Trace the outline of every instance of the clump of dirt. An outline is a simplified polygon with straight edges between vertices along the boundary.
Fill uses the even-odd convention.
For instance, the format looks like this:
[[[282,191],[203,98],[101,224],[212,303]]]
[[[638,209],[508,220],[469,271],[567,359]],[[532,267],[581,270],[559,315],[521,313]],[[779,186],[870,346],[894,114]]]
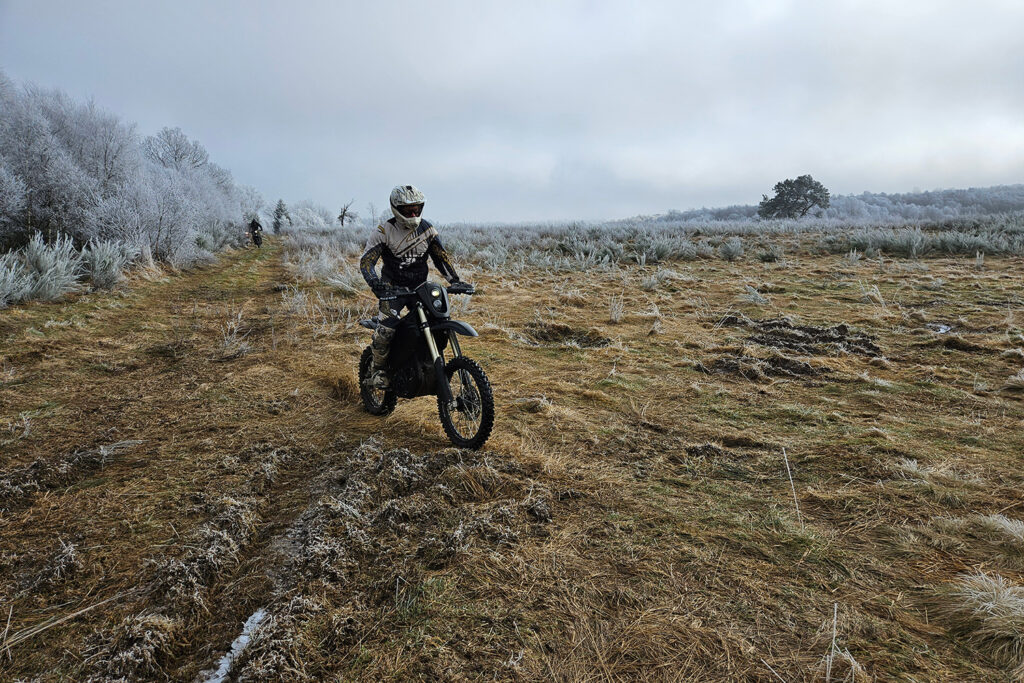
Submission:
[[[180,337],[176,337],[167,341],[155,344],[145,349],[145,353],[151,357],[168,359],[173,362],[180,361],[190,354],[195,349],[195,342],[190,338]]]
[[[956,334],[950,334],[941,336],[916,345],[920,347],[937,347],[969,353],[989,354],[998,353],[997,349],[979,345],[971,342]]]
[[[714,458],[723,457],[725,453],[721,447],[711,442],[692,445],[685,448],[687,456],[698,458]]]
[[[79,549],[79,543],[58,538],[48,549],[32,552],[19,553],[5,552],[0,553],[0,573],[9,579],[0,583],[0,601],[7,602],[16,600],[30,594],[39,594],[57,587],[69,578],[81,572],[85,567]]]
[[[844,323],[829,327],[822,327],[807,325],[796,325],[787,317],[759,320],[752,320],[742,315],[727,315],[719,322],[720,326],[745,327],[753,333],[748,340],[763,346],[790,351],[806,355],[827,355],[831,356],[854,354],[872,357],[882,356],[882,352],[875,342],[874,337],[861,332],[854,332]]]
[[[328,388],[329,396],[336,401],[347,402],[354,400],[359,397],[360,391],[359,386],[356,379],[352,376],[346,374],[338,376],[335,380],[328,383]]]
[[[356,646],[376,629],[388,629],[383,621],[402,622],[402,615],[415,611],[434,574],[475,553],[500,553],[551,521],[556,499],[546,487],[533,480],[521,465],[500,455],[449,450],[418,454],[405,449],[383,450],[372,440],[355,451],[346,465],[322,476],[323,492],[286,534],[287,556],[276,577],[277,586],[268,609],[270,616],[257,628],[250,645],[238,661],[238,681],[275,679],[284,676],[300,680],[318,680],[327,676],[350,655],[357,656]]]
[[[88,679],[97,681],[138,680],[143,677],[160,679],[167,678],[165,667],[169,653],[182,631],[182,622],[178,619],[157,613],[142,613],[127,617],[109,634],[107,643],[103,638],[96,638],[91,646],[86,648],[86,655],[99,655],[95,669],[95,675]]]
[[[543,396],[534,396],[515,399],[512,404],[520,411],[530,413],[546,414],[550,412],[553,404],[550,400]]]
[[[535,321],[526,325],[524,329],[529,338],[540,344],[546,343],[583,348],[601,348],[608,347],[613,341],[609,338],[604,336],[593,330],[586,330],[577,328],[561,323]]]
[[[161,595],[175,607],[192,612],[207,611],[206,594],[213,581],[236,563],[240,552],[252,538],[260,518],[258,511],[258,501],[252,497],[226,498],[222,501],[223,511],[213,520],[198,529],[189,541],[186,552],[181,558],[169,558],[157,562],[156,594]]]
[[[739,353],[722,355],[714,360],[709,367],[699,363],[696,368],[704,373],[735,374],[752,381],[765,381],[773,377],[794,378],[803,378],[816,377],[831,371],[827,368],[813,366],[803,361],[777,353],[771,355],[766,358],[758,358]]]
[[[89,473],[102,467],[118,454],[125,450],[143,442],[135,440],[130,440],[102,446],[94,449],[76,451],[70,454],[50,459],[37,459],[26,466],[0,473],[0,511],[8,511],[15,506],[27,503],[35,493],[69,485]]]

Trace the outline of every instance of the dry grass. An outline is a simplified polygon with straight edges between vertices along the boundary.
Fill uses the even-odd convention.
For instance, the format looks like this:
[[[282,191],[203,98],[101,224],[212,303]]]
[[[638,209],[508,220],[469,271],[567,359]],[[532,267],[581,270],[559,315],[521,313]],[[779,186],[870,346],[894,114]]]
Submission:
[[[1010,669],[1014,678],[1024,677],[1024,588],[1011,582],[999,575],[979,573],[964,575],[944,587],[939,595],[931,600],[929,604],[935,617],[947,626],[951,633],[985,653],[998,663]]]
[[[1012,376],[1007,379],[1004,385],[1004,388],[1009,391],[1024,391],[1024,367],[1013,376]]]
[[[928,275],[945,281],[939,292],[909,285],[901,262],[840,264],[841,258],[801,256],[782,262],[698,260],[670,268],[632,265],[612,269],[480,271],[480,296],[462,314],[483,335],[463,345],[489,372],[496,391],[498,426],[484,453],[448,450],[429,397],[404,402],[383,421],[359,410],[354,366],[370,335],[350,323],[372,301],[365,291],[340,299],[325,281],[281,289],[290,278],[272,238],[262,249],[230,254],[222,263],[160,282],[137,279],[116,292],[6,310],[0,318],[0,496],[0,586],[11,656],[0,661],[1,679],[191,679],[215,666],[255,611],[268,610],[231,674],[239,680],[499,679],[504,680],[999,680],[1015,672],[1012,610],[993,621],[976,607],[1019,595],[1021,404],[1018,392],[977,392],[978,383],[999,387],[1020,368],[1007,311],[1021,305],[1020,260],[988,257],[983,272],[952,259],[928,262]],[[771,298],[771,312],[736,295],[746,281]],[[236,323],[234,336],[249,346],[244,356],[225,352],[225,325]],[[939,613],[915,597],[959,590]],[[958,577],[980,571],[1004,576],[966,589]],[[956,340],[923,327],[927,320],[956,323]],[[611,322],[611,297],[619,297],[625,314]]]

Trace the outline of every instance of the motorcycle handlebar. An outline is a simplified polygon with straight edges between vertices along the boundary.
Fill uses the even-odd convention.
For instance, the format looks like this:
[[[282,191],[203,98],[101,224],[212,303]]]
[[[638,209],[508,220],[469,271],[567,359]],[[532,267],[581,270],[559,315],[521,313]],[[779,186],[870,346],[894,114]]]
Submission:
[[[415,291],[404,288],[393,289],[379,299],[382,301],[391,301],[402,298],[415,295]],[[471,295],[475,293],[475,287],[468,283],[463,283],[459,282],[450,286],[446,290],[451,294],[460,294]]]
[[[413,291],[404,288],[402,289],[394,289],[390,291],[379,299],[383,301],[390,301],[413,295]]]

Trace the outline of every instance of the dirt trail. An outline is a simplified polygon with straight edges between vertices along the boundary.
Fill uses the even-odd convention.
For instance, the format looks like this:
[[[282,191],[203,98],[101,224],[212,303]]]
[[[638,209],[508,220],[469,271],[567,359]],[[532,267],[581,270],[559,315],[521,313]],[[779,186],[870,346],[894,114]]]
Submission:
[[[162,607],[152,597],[189,572],[201,595],[188,596],[188,636],[169,653],[187,653],[201,665],[232,639],[236,624],[269,585],[260,565],[265,545],[309,503],[311,481],[331,460],[387,426],[357,410],[348,384],[332,380],[350,375],[357,339],[345,338],[346,354],[329,356],[341,343],[319,344],[316,367],[294,350],[307,342],[297,330],[298,322],[283,310],[280,283],[287,281],[274,247],[226,254],[216,265],[153,282],[137,281],[119,295],[90,295],[64,304],[34,306],[7,312],[0,323],[0,356],[14,377],[0,388],[0,406],[9,420],[0,472],[0,544],[4,548],[0,600],[11,615],[9,633],[18,633],[114,597],[68,625],[32,639],[19,649],[19,671],[41,671],[54,654],[53,646],[33,651],[59,633],[68,644],[84,639],[93,625],[116,622],[119,614]],[[217,550],[217,535],[229,534],[221,558],[199,558]],[[412,445],[422,444],[416,433],[404,437]]]

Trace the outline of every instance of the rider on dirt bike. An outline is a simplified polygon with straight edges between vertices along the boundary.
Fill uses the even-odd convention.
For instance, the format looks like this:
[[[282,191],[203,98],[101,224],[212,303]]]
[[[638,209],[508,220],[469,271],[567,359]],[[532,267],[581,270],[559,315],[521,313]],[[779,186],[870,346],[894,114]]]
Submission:
[[[256,217],[253,217],[248,227],[249,236],[253,243],[260,247],[262,240],[262,226]]]
[[[425,197],[418,189],[411,185],[400,185],[391,190],[390,201],[393,217],[377,226],[370,237],[360,261],[360,270],[369,287],[379,299],[388,296],[393,288],[414,289],[427,280],[428,271],[427,256],[431,257],[439,273],[452,284],[460,281],[452,265],[449,255],[440,242],[437,231],[432,224],[421,218]],[[367,382],[377,389],[387,388],[389,380],[383,369],[390,351],[390,344],[400,320],[399,315],[405,304],[402,300],[380,300],[379,305],[379,324],[372,339],[373,371]],[[376,262],[383,257],[383,263],[380,277],[376,272]]]

